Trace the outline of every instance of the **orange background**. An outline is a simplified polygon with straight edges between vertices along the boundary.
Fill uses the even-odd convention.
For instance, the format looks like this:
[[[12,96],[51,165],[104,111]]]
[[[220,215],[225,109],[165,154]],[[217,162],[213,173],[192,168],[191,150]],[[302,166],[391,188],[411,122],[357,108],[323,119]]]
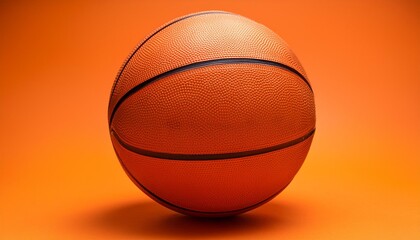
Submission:
[[[5,239],[171,239],[191,237],[201,238],[264,239],[420,239],[420,106],[420,5],[415,1],[352,1],[336,3],[329,1],[162,1],[86,1],[68,3],[23,1],[1,1],[0,6],[0,129],[0,238]],[[171,19],[188,13],[212,9],[231,11],[253,19],[269,27],[285,39],[297,55],[308,74],[314,88],[317,111],[317,132],[305,164],[291,185],[273,201],[253,211],[235,218],[215,221],[194,219],[172,212],[155,203],[138,190],[122,170],[112,148],[107,127],[107,104],[112,83],[122,63],[137,43],[153,30]]]

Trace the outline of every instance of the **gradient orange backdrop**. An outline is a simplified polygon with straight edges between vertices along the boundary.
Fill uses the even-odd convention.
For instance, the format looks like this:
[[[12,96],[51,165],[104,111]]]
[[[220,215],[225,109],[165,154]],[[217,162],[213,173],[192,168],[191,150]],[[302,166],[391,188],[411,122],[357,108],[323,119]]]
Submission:
[[[420,18],[420,5],[415,1],[262,1],[154,1],[70,1],[66,3],[35,1],[1,1],[0,6],[0,147],[0,239],[182,239],[186,238],[263,239],[420,239]],[[192,219],[167,210],[149,199],[132,184],[121,168],[112,148],[107,127],[107,103],[112,83],[122,63],[138,42],[153,30],[171,19],[188,13],[213,9],[231,11],[258,21],[275,31],[287,41],[305,67],[314,89],[317,109],[317,132],[305,164],[291,185],[273,201],[253,211],[232,219],[213,221]]]

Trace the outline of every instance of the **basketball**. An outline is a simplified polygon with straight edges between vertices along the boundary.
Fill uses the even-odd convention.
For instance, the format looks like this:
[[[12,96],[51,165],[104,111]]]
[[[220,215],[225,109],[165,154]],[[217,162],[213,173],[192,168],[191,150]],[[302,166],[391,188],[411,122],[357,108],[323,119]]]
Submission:
[[[111,140],[117,156],[127,175],[148,196],[164,206],[183,214],[206,217],[220,217],[244,213],[269,201],[285,189],[301,167],[308,153],[315,131],[315,107],[313,91],[305,71],[287,44],[275,33],[263,25],[237,14],[219,11],[206,11],[180,17],[162,26],[143,40],[130,55],[121,68],[112,87],[108,110],[108,118]]]

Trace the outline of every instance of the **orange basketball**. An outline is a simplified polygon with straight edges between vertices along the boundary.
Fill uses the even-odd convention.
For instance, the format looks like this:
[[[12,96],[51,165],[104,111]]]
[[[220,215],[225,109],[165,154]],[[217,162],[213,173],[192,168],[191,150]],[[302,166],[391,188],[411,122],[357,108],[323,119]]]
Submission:
[[[109,124],[112,142],[117,155],[124,169],[133,182],[150,197],[166,207],[185,214],[200,216],[227,216],[245,212],[261,205],[279,194],[291,181],[301,166],[309,150],[315,129],[315,109],[313,92],[304,70],[293,53],[282,39],[267,27],[239,15],[218,11],[196,13],[173,20],[157,30],[140,43],[123,65],[114,83],[109,104]]]

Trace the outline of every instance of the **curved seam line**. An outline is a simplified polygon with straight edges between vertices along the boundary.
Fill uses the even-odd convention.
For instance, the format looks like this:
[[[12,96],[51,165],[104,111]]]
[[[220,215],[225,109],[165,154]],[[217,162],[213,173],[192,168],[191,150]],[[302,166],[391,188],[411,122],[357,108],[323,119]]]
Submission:
[[[138,148],[128,144],[122,140],[114,130],[111,130],[111,134],[114,136],[121,146],[130,151],[141,155],[155,158],[171,160],[199,161],[202,160],[225,160],[234,158],[238,158],[252,156],[267,153],[279,150],[293,146],[304,141],[313,135],[315,131],[315,128],[308,133],[303,136],[293,140],[287,142],[272,146],[259,149],[239,152],[224,153],[210,154],[181,154],[173,153],[157,152]]]
[[[272,195],[265,199],[257,203],[250,206],[239,209],[232,210],[226,211],[219,211],[211,212],[201,211],[185,208],[174,204],[158,196],[151,191],[142,184],[134,177],[118,156],[118,158],[122,166],[125,171],[130,177],[130,178],[136,182],[138,186],[153,197],[163,203],[175,209],[177,209],[188,212],[198,213],[208,215],[226,214],[233,213],[241,213],[241,212],[253,209],[269,201],[275,197],[280,193],[290,184],[293,179],[288,183],[281,189]]]
[[[149,84],[155,81],[169,76],[177,73],[193,69],[210,66],[221,64],[245,64],[249,63],[266,65],[273,66],[280,68],[289,72],[297,76],[304,81],[309,88],[312,93],[313,91],[311,86],[306,78],[295,69],[291,67],[284,64],[268,60],[249,58],[224,58],[222,59],[216,59],[198,62],[179,67],[162,73],[146,80],[139,84],[135,86],[125,93],[117,102],[114,107],[109,120],[109,125],[111,125],[112,121],[117,110],[124,101],[129,97]]]
[[[112,95],[121,76],[128,63],[129,63],[132,58],[145,43],[157,34],[168,27],[176,23],[184,20],[190,18],[202,15],[211,14],[228,14],[235,15],[229,12],[219,11],[207,11],[205,12],[200,12],[198,13],[185,16],[173,21],[168,23],[157,30],[149,36],[142,42],[140,43],[126,60],[118,73],[117,77],[114,82],[114,86],[112,87],[111,96],[112,98]]]

